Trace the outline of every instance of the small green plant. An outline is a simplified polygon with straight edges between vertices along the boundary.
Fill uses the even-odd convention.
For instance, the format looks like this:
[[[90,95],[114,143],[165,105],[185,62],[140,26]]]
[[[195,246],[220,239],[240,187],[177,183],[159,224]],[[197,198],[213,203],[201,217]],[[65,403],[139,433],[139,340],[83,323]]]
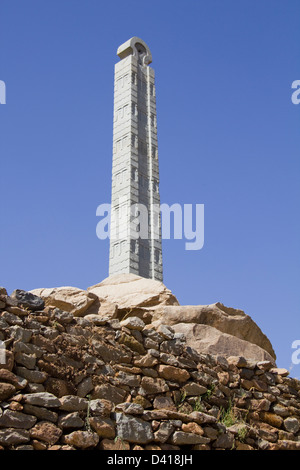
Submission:
[[[220,409],[219,421],[227,427],[229,427],[236,423],[237,421],[237,419],[234,413],[234,411],[232,407],[232,403],[230,399],[229,401],[228,408],[225,410],[222,406]]]
[[[123,321],[129,317],[133,311],[135,309],[131,308],[128,308],[130,309],[126,309],[126,312],[123,318],[122,317],[122,321]]]
[[[121,445],[124,451],[126,448],[123,438],[119,436],[117,436],[114,438],[114,442],[116,443],[120,442]]]
[[[243,443],[245,440],[248,434],[248,428],[245,426],[243,426],[238,429],[238,440]]]
[[[182,392],[181,390],[180,398],[178,399],[176,399],[175,404],[177,408],[177,409],[184,403],[186,396],[186,392],[184,389]]]
[[[90,432],[93,430],[91,430],[90,421],[90,407],[91,395],[87,395],[88,402],[87,413],[85,420],[85,429]]]
[[[208,385],[206,393],[202,395],[203,399],[205,399],[209,400],[214,391],[215,387],[215,384],[213,384],[209,386]]]
[[[200,395],[195,402],[193,407],[193,411],[197,411],[202,412],[204,411],[204,409],[203,405],[201,401],[202,399]]]

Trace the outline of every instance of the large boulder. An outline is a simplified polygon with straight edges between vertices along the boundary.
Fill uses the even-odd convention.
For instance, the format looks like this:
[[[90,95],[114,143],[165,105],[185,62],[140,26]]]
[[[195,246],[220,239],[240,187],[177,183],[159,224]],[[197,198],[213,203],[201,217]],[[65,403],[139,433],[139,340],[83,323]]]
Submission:
[[[162,282],[141,277],[130,273],[131,274],[120,274],[109,276],[100,283],[88,288],[87,291],[91,294],[98,297],[101,305],[98,313],[102,315],[106,305],[109,307],[113,305],[117,305],[120,315],[131,312],[135,317],[140,310],[140,313],[149,309],[153,309],[163,305],[179,305],[178,301],[172,293]]]
[[[19,289],[17,289],[12,292],[10,299],[12,299],[12,305],[17,305],[29,310],[32,311],[42,310],[44,307],[44,302],[42,298],[37,294],[32,293],[34,292],[29,292]]]
[[[186,338],[186,344],[200,353],[204,354],[219,355],[227,357],[232,356],[241,356],[256,362],[263,361],[269,361],[275,364],[274,356],[272,356],[265,350],[255,344],[232,335],[224,333],[213,327],[204,324],[188,323],[179,323],[172,326],[176,333],[183,333]]]
[[[97,297],[91,293],[81,289],[74,287],[65,286],[67,287],[46,288],[42,289],[36,289],[31,291],[32,294],[34,294],[44,300],[46,306],[51,306],[56,307],[64,311],[71,312],[75,316],[81,316],[85,315],[88,309],[97,299]]]
[[[162,306],[152,312],[152,323],[156,326],[163,324],[167,324],[171,326],[181,323],[190,323],[210,326],[222,332],[230,335],[258,346],[268,352],[273,358],[277,358],[270,342],[266,336],[251,318],[241,310],[227,307],[220,302],[209,305],[185,306]]]

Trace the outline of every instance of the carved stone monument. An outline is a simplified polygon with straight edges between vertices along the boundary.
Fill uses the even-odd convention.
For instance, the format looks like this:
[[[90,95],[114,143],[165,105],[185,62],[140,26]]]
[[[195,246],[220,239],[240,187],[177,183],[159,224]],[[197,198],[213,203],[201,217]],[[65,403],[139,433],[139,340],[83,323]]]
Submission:
[[[131,273],[161,281],[163,280],[160,209],[158,153],[156,111],[156,100],[154,71],[149,65],[152,61],[151,53],[149,48],[141,38],[133,37],[118,48],[117,54],[121,60],[115,65],[114,96],[113,158],[112,173],[111,222],[109,269],[109,275],[124,273]]]

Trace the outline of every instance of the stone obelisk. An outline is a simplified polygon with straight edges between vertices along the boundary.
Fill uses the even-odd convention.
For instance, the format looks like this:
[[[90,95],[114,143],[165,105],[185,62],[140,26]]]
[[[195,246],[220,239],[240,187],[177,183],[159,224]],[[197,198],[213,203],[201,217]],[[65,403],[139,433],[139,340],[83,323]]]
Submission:
[[[155,78],[154,70],[149,65],[152,61],[150,49],[142,39],[133,37],[118,48],[117,54],[121,60],[115,65],[114,94],[113,158],[112,177],[111,224],[109,268],[109,275],[124,273],[133,273],[143,277],[163,281],[160,209],[158,153],[157,136]]]

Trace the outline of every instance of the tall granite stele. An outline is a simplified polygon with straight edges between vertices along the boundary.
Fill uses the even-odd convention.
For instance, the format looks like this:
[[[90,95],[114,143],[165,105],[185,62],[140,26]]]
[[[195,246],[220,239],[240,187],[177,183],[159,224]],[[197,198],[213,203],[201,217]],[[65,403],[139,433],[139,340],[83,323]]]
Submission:
[[[160,212],[159,179],[155,88],[154,77],[154,71],[149,65],[152,61],[151,51],[144,41],[137,37],[133,37],[118,48],[117,53],[121,60],[115,65],[114,98],[113,156],[112,175],[111,224],[109,274],[132,273],[143,277],[163,281],[162,263],[161,224]]]

